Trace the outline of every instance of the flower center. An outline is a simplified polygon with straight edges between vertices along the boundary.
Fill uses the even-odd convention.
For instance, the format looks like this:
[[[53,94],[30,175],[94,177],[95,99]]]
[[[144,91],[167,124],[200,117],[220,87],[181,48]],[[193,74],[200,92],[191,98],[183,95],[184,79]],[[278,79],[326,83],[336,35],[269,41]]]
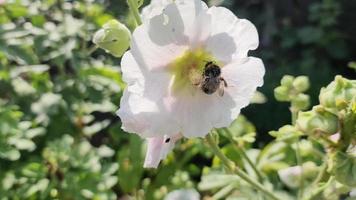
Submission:
[[[203,49],[196,49],[194,50],[187,50],[184,54],[173,61],[170,65],[170,71],[174,78],[173,84],[172,86],[173,92],[192,91],[192,89],[197,88],[201,82],[205,66],[209,61],[216,62],[217,64],[217,60],[208,52]]]

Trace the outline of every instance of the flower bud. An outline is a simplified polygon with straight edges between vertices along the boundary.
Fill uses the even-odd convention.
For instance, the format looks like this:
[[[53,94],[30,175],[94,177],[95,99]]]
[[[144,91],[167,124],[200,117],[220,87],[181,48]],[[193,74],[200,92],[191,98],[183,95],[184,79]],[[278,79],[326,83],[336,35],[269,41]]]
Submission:
[[[294,79],[294,77],[290,75],[285,75],[281,80],[281,82],[280,82],[282,86],[289,87],[291,87],[293,83]]]
[[[339,110],[341,109],[345,109],[347,104],[353,101],[353,99],[356,95],[356,83],[353,81],[351,81],[340,76],[336,76],[334,81],[329,84],[326,88],[322,88],[319,96],[320,104],[326,107],[330,108],[334,108]]]
[[[310,85],[309,78],[306,76],[298,76],[293,82],[293,87],[299,92],[304,92],[309,89]]]
[[[274,89],[274,94],[275,98],[279,101],[288,101],[290,100],[289,95],[289,91],[287,87],[283,86],[278,86],[278,87]]]
[[[116,57],[121,57],[129,47],[130,46],[131,34],[129,30],[125,25],[121,23],[116,20],[110,20],[110,21],[103,25],[103,28],[97,31],[94,36],[93,41],[96,45],[103,49],[107,52],[115,56]]]
[[[309,95],[308,95],[302,93],[298,94],[294,99],[293,97],[291,104],[292,102],[292,107],[293,107],[299,110],[304,110],[308,108],[310,104],[310,99]]]
[[[284,184],[290,188],[297,188],[299,187],[301,182],[300,180],[301,178],[305,179],[309,179],[314,178],[317,171],[320,170],[313,162],[307,162],[300,166],[294,166],[278,170],[278,175],[281,180]]]
[[[282,127],[277,131],[270,131],[269,134],[274,137],[276,137],[277,141],[283,141],[289,143],[294,143],[298,137],[299,139],[299,137],[304,134],[300,132],[300,131],[295,128],[295,126],[290,125],[286,125]]]
[[[351,187],[356,187],[356,156],[355,154],[356,152],[346,153],[340,151],[336,151],[338,152],[335,152],[329,156],[328,165],[329,166],[328,170],[331,174],[335,176],[336,180],[343,184],[344,184]]]
[[[296,122],[299,129],[308,134],[313,134],[317,131],[321,131],[322,133],[326,133],[329,135],[336,133],[338,130],[338,117],[330,112],[325,110],[323,107],[319,106],[315,106],[311,111],[304,112],[300,112],[298,115],[297,121]]]

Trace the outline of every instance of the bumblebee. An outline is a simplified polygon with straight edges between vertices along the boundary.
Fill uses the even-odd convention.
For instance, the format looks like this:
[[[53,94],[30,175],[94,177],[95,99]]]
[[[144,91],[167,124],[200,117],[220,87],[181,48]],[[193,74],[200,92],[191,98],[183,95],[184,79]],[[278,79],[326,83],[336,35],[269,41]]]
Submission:
[[[210,61],[206,63],[202,76],[202,79],[199,85],[199,86],[203,92],[210,95],[218,91],[219,96],[223,96],[224,94],[224,88],[228,86],[227,83],[223,77],[221,77],[221,68],[213,62],[211,61]]]

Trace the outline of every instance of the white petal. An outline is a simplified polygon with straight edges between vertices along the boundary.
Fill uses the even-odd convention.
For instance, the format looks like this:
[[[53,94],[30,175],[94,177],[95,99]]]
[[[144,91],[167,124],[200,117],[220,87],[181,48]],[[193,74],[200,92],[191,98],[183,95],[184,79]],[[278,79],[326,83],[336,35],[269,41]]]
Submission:
[[[177,134],[171,137],[169,136],[156,137],[147,139],[147,148],[146,155],[144,163],[144,167],[147,168],[157,168],[161,160],[165,159],[168,153],[174,148],[175,142],[181,138],[181,134]]]
[[[211,29],[211,15],[205,12],[201,12],[196,18],[191,30],[188,32],[191,32],[189,36],[190,40],[190,46],[191,48],[195,48],[203,46],[203,43],[207,40],[210,35]]]
[[[222,68],[222,76],[226,81],[229,87],[225,88],[224,96],[219,96],[218,92],[208,95],[200,91],[181,97],[177,97],[171,104],[172,108],[172,112],[181,129],[182,134],[186,137],[204,137],[213,128],[228,127],[233,120],[237,118],[242,108],[248,105],[257,87],[262,86],[263,82],[264,66],[261,60],[256,58],[251,57],[228,64]]]
[[[142,9],[141,16],[141,17],[145,23],[146,22],[153,17],[161,14],[163,9],[169,4],[173,2],[173,0],[151,0],[150,4],[146,6]]]
[[[136,87],[135,91],[139,90],[140,88],[144,89],[142,87],[144,78],[143,74],[146,73],[144,68],[140,68],[135,59],[132,55],[131,51],[127,51],[123,56],[121,60],[121,68],[123,79],[123,81],[125,81],[129,87],[136,84],[140,85],[140,87]]]
[[[144,22],[146,22],[153,17],[158,15],[162,14],[163,9],[169,4],[175,2],[177,3],[178,2],[191,1],[189,0],[151,0],[150,4],[146,6],[142,9],[141,16]]]
[[[153,100],[141,95],[134,93],[125,90],[120,103],[120,108],[117,112],[117,114],[120,118],[122,122],[122,128],[127,132],[132,133],[136,133],[142,137],[146,138],[151,137],[167,135],[173,135],[178,132],[179,129],[176,122],[172,120],[170,113],[166,109],[164,103],[163,104],[164,99],[160,100]]]
[[[225,8],[221,7],[211,7],[208,12],[212,15],[212,29],[210,38],[208,39],[206,47],[220,60],[227,63],[234,59],[247,57],[248,50],[253,50],[257,48],[259,43],[258,33],[254,25],[249,21],[245,19],[240,19],[235,16],[231,11]]]
[[[179,17],[173,16],[168,15],[169,17],[183,22],[184,28],[184,35],[188,37],[191,48],[195,48],[203,42],[208,38],[210,34],[211,24],[211,16],[207,13],[208,9],[207,5],[203,1],[199,0],[184,0],[180,1],[177,1],[174,6],[176,6],[177,11],[179,11]]]
[[[241,108],[246,107],[249,103],[255,92],[257,87],[263,86],[263,77],[265,73],[264,63],[259,58],[251,57],[247,58],[238,60],[227,65],[222,68],[222,76],[226,81],[228,86],[225,90],[227,96],[229,96],[233,99],[236,104],[234,110],[232,108],[231,117],[235,119],[239,113]]]
[[[164,68],[176,58],[184,52],[187,48],[188,39],[183,35],[183,26],[177,21],[171,20],[165,24],[166,17],[162,14],[151,19],[149,24],[144,24],[135,29],[132,40],[131,45],[131,52],[135,57],[138,64],[141,68],[145,68],[149,70],[160,68]]]
[[[172,78],[170,74],[165,72],[155,71],[150,72],[143,68],[139,67],[138,63],[129,50],[124,56],[121,63],[121,67],[123,72],[123,78],[126,83],[127,81],[128,86],[125,90],[122,98],[121,99],[120,108],[117,113],[121,119],[124,130],[131,133],[136,133],[143,137],[150,137],[167,135],[171,135],[177,133],[179,129],[176,122],[172,119],[170,111],[166,109],[166,104],[170,102],[166,98]]]

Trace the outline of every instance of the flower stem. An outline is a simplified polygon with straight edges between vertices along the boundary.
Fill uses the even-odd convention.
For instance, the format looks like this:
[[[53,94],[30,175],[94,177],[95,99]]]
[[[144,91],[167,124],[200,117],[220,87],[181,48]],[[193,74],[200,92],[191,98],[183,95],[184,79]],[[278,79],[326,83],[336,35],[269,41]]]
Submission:
[[[317,176],[311,185],[312,188],[317,187],[318,183],[322,180],[327,171],[327,168],[328,166],[326,161],[325,160],[322,166],[322,168],[319,172]]]
[[[331,176],[328,181],[321,186],[316,189],[315,190],[311,192],[309,196],[304,198],[303,200],[311,200],[315,198],[317,196],[324,191],[325,191],[326,188],[329,187],[332,182],[333,182],[334,178]]]
[[[304,174],[303,169],[303,163],[302,158],[300,154],[300,148],[299,141],[296,141],[296,153],[297,165],[301,167],[300,181],[299,186],[298,195],[298,199],[302,199],[304,191],[304,181],[303,172]]]
[[[264,194],[272,199],[276,200],[280,200],[279,198],[275,196],[272,192],[268,190],[261,184],[252,179],[244,172],[240,169],[236,167],[234,163],[225,156],[221,151],[213,138],[211,134],[208,134],[206,138],[209,145],[214,153],[222,162],[226,168],[229,172],[229,173],[233,173],[237,175],[256,189],[264,193]]]
[[[300,154],[300,149],[299,140],[300,138],[298,137],[296,142],[295,143],[296,146],[295,151],[296,155],[297,165],[301,167],[301,173],[300,177],[299,188],[297,198],[298,200],[302,199],[304,191],[304,186],[303,169],[303,163],[302,158]],[[292,117],[291,122],[294,127],[296,125],[296,121],[298,116],[299,109],[296,108],[292,106],[291,105],[290,109]]]
[[[263,179],[263,177],[261,173],[256,167],[256,166],[248,156],[242,147],[239,146],[235,140],[233,140],[232,135],[230,131],[226,129],[223,130],[227,133],[227,136],[229,140],[232,144],[234,144],[233,146],[240,155],[244,158],[254,171],[257,176],[259,181],[262,181]]]
[[[142,24],[142,21],[140,16],[138,7],[137,2],[134,1],[136,0],[127,0],[127,3],[135,19],[136,25],[138,25],[138,26]]]
[[[295,125],[296,123],[296,122],[298,115],[299,110],[291,106],[290,108],[292,121],[292,125]]]

